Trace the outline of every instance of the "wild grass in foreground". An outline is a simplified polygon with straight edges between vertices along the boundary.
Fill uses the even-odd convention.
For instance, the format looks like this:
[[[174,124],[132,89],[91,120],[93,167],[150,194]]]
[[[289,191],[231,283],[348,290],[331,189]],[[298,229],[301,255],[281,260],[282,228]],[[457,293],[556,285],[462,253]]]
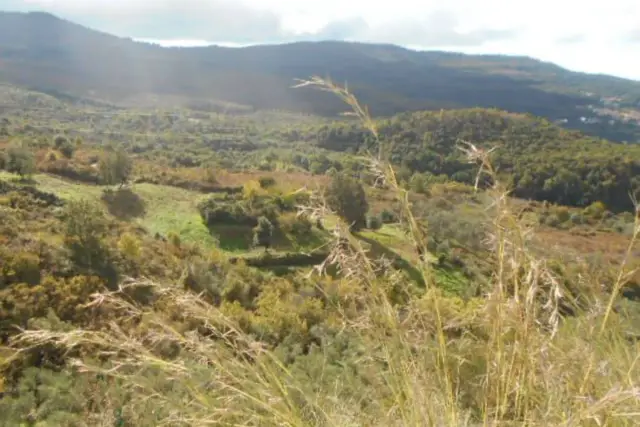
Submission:
[[[332,330],[294,363],[243,330],[243,319],[236,316],[232,306],[215,307],[198,296],[173,287],[137,282],[124,283],[118,292],[96,295],[94,305],[116,311],[120,320],[109,330],[25,330],[14,342],[15,347],[57,345],[77,355],[73,367],[79,372],[97,374],[118,384],[129,399],[110,398],[107,393],[90,397],[96,408],[86,424],[113,425],[107,416],[117,408],[130,425],[355,426],[521,426],[631,426],[640,424],[640,346],[631,338],[628,319],[616,307],[629,274],[628,259],[623,260],[615,283],[598,283],[581,274],[560,276],[555,260],[539,258],[529,248],[533,233],[511,209],[508,193],[491,165],[490,152],[461,142],[469,161],[479,164],[478,185],[485,183],[492,200],[492,222],[485,240],[492,253],[493,273],[482,297],[465,301],[447,297],[433,284],[431,263],[426,256],[413,267],[421,273],[427,289],[418,296],[410,295],[405,277],[371,259],[343,221],[335,223],[332,251],[325,263],[316,269],[318,284],[327,267],[337,268],[341,274],[339,298],[325,297],[325,309],[332,314],[324,327]],[[402,221],[420,254],[426,254],[427,227],[415,220],[406,191],[397,184],[393,169],[385,160],[384,141],[378,141],[379,154],[371,157],[371,166],[380,183],[393,190],[404,208]],[[299,84],[329,91],[344,100],[377,140],[375,123],[350,92],[325,80],[316,78]],[[153,288],[158,310],[141,307],[130,300],[132,288]],[[301,210],[321,219],[330,213],[320,199]],[[628,254],[640,238],[640,218],[636,220]],[[125,330],[122,324],[132,322],[139,327]],[[177,319],[191,327],[176,328]]]

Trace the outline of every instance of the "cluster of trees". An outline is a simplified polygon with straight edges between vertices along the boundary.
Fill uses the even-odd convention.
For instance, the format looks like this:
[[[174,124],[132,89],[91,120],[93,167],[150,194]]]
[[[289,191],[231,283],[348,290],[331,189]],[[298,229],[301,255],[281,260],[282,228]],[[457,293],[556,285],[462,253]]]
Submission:
[[[5,153],[0,153],[0,169],[4,169],[11,173],[18,174],[21,178],[26,178],[36,172],[36,165],[34,156],[26,144],[20,144],[14,143],[7,149]]]
[[[527,115],[510,114],[496,110],[473,109],[454,111],[407,113],[379,121],[379,130],[384,152],[401,170],[423,174],[430,180],[442,176],[457,181],[470,184],[476,179],[476,165],[470,164],[458,147],[461,141],[470,142],[483,149],[497,148],[491,161],[512,187],[515,196],[527,199],[544,200],[564,205],[587,206],[598,201],[605,203],[611,210],[630,210],[633,206],[629,195],[640,191],[640,145],[623,145],[586,137],[578,132],[565,130],[545,120]],[[325,125],[316,130],[317,145],[330,150],[347,151],[377,150],[376,143],[369,133],[356,124],[338,123],[332,125]],[[405,181],[412,180],[410,175]]]
[[[0,152],[0,168],[16,174],[23,178],[27,178],[37,172],[39,166],[43,171],[68,177],[75,178],[91,182],[97,182],[107,185],[117,185],[121,187],[128,182],[133,171],[133,161],[129,154],[121,147],[109,147],[103,151],[99,158],[97,171],[99,176],[95,176],[95,171],[87,165],[75,164],[72,159],[76,150],[82,143],[79,139],[72,143],[66,136],[58,135],[53,140],[52,146],[55,151],[49,153],[41,165],[37,165],[36,158],[38,147],[25,141],[11,143],[6,150]],[[61,153],[64,157],[63,161],[59,161],[56,152]]]

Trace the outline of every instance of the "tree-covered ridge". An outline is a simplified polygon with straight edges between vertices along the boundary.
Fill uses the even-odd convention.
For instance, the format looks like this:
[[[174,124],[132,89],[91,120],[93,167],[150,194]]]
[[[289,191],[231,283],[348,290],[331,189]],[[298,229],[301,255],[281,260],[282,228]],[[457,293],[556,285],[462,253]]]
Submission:
[[[511,181],[514,196],[527,199],[543,200],[566,205],[585,206],[598,201],[615,210],[630,210],[632,206],[631,194],[637,194],[640,188],[640,147],[632,145],[621,145],[586,136],[578,132],[564,129],[544,119],[526,115],[512,114],[497,110],[478,109],[404,113],[378,122],[383,149],[393,163],[402,167],[398,173],[408,181],[413,173],[424,174],[427,178],[442,175],[454,180],[471,184],[475,182],[476,171],[459,149],[460,141],[468,142],[486,150],[494,149],[495,167]],[[378,150],[368,132],[355,123],[337,122],[310,130],[303,137],[323,148],[336,151],[360,152],[366,149],[374,153]]]

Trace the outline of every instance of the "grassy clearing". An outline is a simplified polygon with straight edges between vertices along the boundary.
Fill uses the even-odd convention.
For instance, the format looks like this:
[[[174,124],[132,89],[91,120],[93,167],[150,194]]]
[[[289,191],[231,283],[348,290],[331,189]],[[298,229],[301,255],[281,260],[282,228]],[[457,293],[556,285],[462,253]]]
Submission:
[[[201,196],[199,193],[172,187],[149,184],[139,184],[132,189],[146,201],[146,215],[138,220],[139,224],[151,232],[166,235],[171,232],[178,234],[183,241],[200,244],[210,247],[216,246],[217,242],[203,223],[197,210],[197,204]]]
[[[139,197],[142,211],[140,215],[130,220],[143,227],[153,234],[158,233],[165,236],[171,232],[176,233],[184,242],[197,243],[207,247],[213,247],[218,243],[202,222],[196,207],[201,194],[196,192],[168,186],[149,184],[137,184],[131,187],[132,192]],[[85,184],[64,180],[47,174],[39,174],[34,176],[37,187],[44,191],[54,193],[63,199],[70,200],[86,199],[100,201],[105,187]],[[3,173],[0,178],[9,179],[15,179],[14,175]]]
[[[385,225],[378,230],[363,230],[359,232],[359,235],[368,239],[374,240],[380,244],[387,247],[392,250],[412,261],[417,261],[417,257],[415,252],[415,248],[411,245],[410,241],[405,233],[400,226],[393,224]]]
[[[43,191],[53,193],[66,200],[88,199],[101,202],[114,217],[132,222],[143,227],[153,234],[157,233],[165,236],[171,233],[177,234],[184,242],[197,243],[206,247],[219,247],[228,253],[255,255],[260,254],[263,249],[253,247],[253,232],[252,227],[228,225],[214,226],[211,231],[203,224],[196,206],[203,194],[175,187],[144,183],[131,186],[127,197],[119,197],[111,203],[105,203],[102,199],[103,192],[106,187],[75,182],[44,174],[38,174],[33,178],[37,187]],[[314,229],[310,238],[304,240],[278,233],[274,235],[273,249],[277,252],[300,251],[311,251],[324,244],[327,238],[326,233]],[[17,176],[4,172],[0,172],[0,179],[15,180]],[[129,215],[136,211],[138,215]],[[130,214],[125,217],[124,213]]]

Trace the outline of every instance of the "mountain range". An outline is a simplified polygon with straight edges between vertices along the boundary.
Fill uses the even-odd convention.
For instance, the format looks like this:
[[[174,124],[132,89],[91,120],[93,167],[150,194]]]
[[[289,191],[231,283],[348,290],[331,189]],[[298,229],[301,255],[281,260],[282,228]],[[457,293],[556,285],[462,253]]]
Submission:
[[[218,47],[167,48],[102,33],[42,12],[24,13],[0,12],[0,82],[6,83],[59,96],[104,101],[123,106],[177,105],[203,108],[220,103],[254,109],[278,109],[332,116],[344,110],[343,105],[331,95],[305,89],[292,89],[296,79],[317,75],[344,83],[366,104],[374,115],[390,115],[404,111],[450,108],[485,107],[537,115],[589,133],[620,141],[638,142],[640,118],[640,82],[609,76],[573,72],[552,64],[525,57],[413,51],[396,46],[331,41],[252,46],[240,48]]]

